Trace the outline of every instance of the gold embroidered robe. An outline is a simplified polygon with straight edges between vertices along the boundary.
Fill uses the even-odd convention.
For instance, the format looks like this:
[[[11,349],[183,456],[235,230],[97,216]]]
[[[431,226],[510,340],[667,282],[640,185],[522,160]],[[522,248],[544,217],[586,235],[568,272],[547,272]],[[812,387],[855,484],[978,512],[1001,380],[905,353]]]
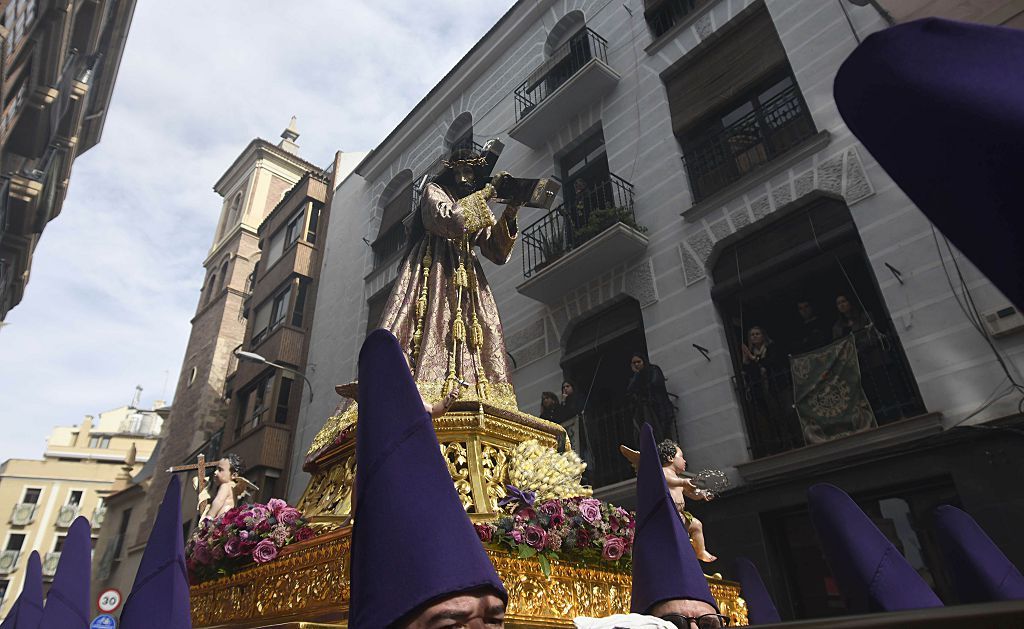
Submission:
[[[457,377],[471,384],[479,397],[512,396],[505,342],[497,307],[475,250],[496,264],[507,264],[518,235],[517,218],[504,213],[495,220],[485,201],[494,192],[490,185],[457,201],[440,185],[430,183],[425,189],[419,209],[425,232],[403,261],[384,311],[381,326],[395,334],[410,358],[417,384],[428,399],[440,397],[442,389],[453,371]]]

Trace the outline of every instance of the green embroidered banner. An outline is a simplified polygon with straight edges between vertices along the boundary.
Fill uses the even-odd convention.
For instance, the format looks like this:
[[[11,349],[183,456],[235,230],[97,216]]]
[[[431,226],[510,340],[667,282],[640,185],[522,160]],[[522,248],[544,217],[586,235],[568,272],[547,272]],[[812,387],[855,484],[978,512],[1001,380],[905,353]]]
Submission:
[[[876,419],[863,391],[856,347],[852,334],[820,349],[790,357],[790,362],[794,392],[794,405],[800,421],[804,439],[807,444],[820,443],[870,428],[877,427]]]

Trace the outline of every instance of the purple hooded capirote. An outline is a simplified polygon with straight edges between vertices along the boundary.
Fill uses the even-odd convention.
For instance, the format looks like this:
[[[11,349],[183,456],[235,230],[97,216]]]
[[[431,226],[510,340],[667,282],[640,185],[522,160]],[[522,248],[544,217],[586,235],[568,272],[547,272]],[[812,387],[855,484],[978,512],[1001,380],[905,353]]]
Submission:
[[[823,483],[812,486],[808,491],[810,516],[826,559],[851,610],[857,612],[897,611],[942,606],[941,601],[895,547],[846,493],[833,485]]]
[[[124,629],[192,629],[189,586],[182,533],[180,479],[175,475],[170,478],[131,590],[120,616],[120,626]]]
[[[637,523],[633,551],[631,612],[645,615],[658,602],[676,599],[703,600],[717,609],[717,603],[712,594],[682,522],[669,493],[651,426],[644,422],[640,437],[640,459],[637,475]]]
[[[734,576],[741,586],[741,595],[747,604],[749,624],[753,625],[781,622],[781,618],[755,564],[747,558],[737,557],[734,563]]]
[[[942,505],[935,510],[935,528],[939,544],[947,563],[947,567],[961,603],[975,603],[1004,600],[1024,600],[1024,577],[995,544],[973,518],[963,511],[952,506]]]
[[[47,595],[39,629],[87,629],[90,623],[91,533],[91,525],[85,517],[78,516],[68,530],[52,585]]]
[[[383,629],[427,603],[441,600],[449,595],[485,587],[507,601],[505,590],[459,499],[441,452],[433,424],[412,378],[407,361],[395,336],[382,328],[369,334],[359,354],[359,415],[357,433],[356,509],[351,558],[351,598],[348,626],[354,629]]]
[[[897,184],[927,216],[1019,309],[1024,307],[1024,174],[1024,31],[1012,28],[976,25],[931,18],[898,25],[869,35],[841,66],[834,82],[835,100],[844,121]]]
[[[2,624],[0,624],[0,629],[39,629],[43,608],[43,601],[41,567],[39,553],[33,550],[28,559],[24,581],[21,593],[8,612]]]

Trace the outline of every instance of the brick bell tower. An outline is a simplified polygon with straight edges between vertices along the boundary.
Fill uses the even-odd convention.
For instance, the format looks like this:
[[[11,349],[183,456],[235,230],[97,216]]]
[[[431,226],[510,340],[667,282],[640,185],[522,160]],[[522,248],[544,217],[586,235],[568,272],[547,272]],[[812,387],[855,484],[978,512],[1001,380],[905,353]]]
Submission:
[[[205,274],[169,417],[164,424],[157,459],[155,482],[131,527],[135,534],[128,537],[129,553],[142,551],[156,515],[165,484],[160,478],[168,467],[194,462],[197,454],[202,451],[210,461],[221,455],[220,444],[227,416],[228,401],[224,397],[226,376],[235,368],[234,351],[243,341],[247,321],[242,316],[243,301],[249,289],[248,283],[260,253],[257,230],[264,219],[306,172],[320,169],[298,156],[296,121],[294,116],[276,145],[258,138],[251,141],[215,184],[213,189],[222,199],[220,214],[210,251],[203,263]],[[194,510],[195,496],[190,480],[185,485],[183,520],[188,521]]]

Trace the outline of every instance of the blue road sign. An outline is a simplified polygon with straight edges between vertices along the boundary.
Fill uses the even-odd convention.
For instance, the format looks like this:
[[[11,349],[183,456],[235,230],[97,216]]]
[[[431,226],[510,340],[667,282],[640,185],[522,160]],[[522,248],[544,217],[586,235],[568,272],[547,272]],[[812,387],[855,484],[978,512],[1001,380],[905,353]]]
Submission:
[[[116,620],[111,614],[100,614],[93,619],[90,625],[90,629],[116,629]]]

